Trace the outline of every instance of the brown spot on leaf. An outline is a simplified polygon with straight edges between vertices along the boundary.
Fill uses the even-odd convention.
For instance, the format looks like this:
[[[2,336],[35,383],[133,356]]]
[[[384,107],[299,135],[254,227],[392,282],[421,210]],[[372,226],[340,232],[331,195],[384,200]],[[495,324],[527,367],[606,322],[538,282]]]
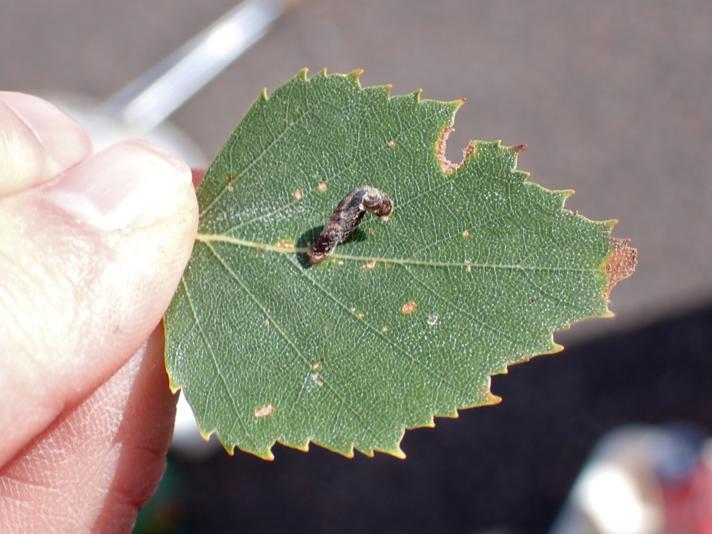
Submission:
[[[228,181],[226,187],[227,192],[231,193],[235,191],[235,189],[234,185],[237,180],[238,177],[235,175],[229,175],[228,177]]]
[[[328,188],[328,185],[324,182],[320,182],[317,187],[318,191],[322,193],[326,192]]]
[[[611,237],[610,240],[612,251],[605,264],[605,267],[608,280],[604,293],[607,300],[610,300],[610,292],[617,283],[627,278],[633,274],[637,265],[637,249],[630,247],[630,240]]]
[[[297,190],[293,192],[293,197],[296,199],[294,200],[300,201],[303,197],[303,191],[301,190]]]
[[[294,250],[294,242],[290,240],[282,239],[284,240],[279,240],[276,244],[277,248],[285,250]]]
[[[402,305],[401,312],[405,315],[410,315],[416,311],[417,305],[414,301],[409,301]]]
[[[390,148],[394,148],[396,145],[396,144],[395,140],[392,139],[387,142],[389,143],[387,143]]]
[[[275,406],[271,403],[256,407],[253,415],[257,418],[262,418],[271,415],[275,410]]]
[[[377,265],[378,264],[376,260],[371,260],[366,263],[364,263],[361,267],[361,269],[365,271],[369,271],[375,269]]]
[[[466,230],[462,232],[462,237],[466,239],[470,237],[470,235],[471,235],[469,231]]]

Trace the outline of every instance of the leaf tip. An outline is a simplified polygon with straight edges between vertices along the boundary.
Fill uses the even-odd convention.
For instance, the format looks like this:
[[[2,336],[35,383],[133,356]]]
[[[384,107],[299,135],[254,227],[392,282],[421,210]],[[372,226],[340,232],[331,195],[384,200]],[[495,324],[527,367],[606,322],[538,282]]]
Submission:
[[[265,461],[274,461],[274,455],[271,449],[274,443],[263,450],[258,450],[255,448],[242,448],[239,444],[229,443],[222,437],[220,433],[213,430],[206,432],[199,429],[201,437],[207,442],[213,434],[216,434],[218,441],[222,446],[228,456],[233,457],[238,449],[241,451],[251,454]]]
[[[401,460],[405,460],[406,459],[406,455],[399,445],[397,447],[391,450],[385,450],[381,451],[383,452]]]
[[[565,347],[561,344],[557,343],[552,340],[551,346],[550,346],[549,350],[541,354],[546,355],[550,355],[557,354],[563,351],[564,351]]]
[[[364,69],[360,68],[356,68],[346,75],[351,79],[356,82],[359,82],[362,75],[364,71]]]
[[[307,441],[305,443],[301,444],[295,444],[294,448],[302,452],[309,452],[310,448],[310,443],[311,442]]]
[[[457,407],[454,407],[452,411],[448,413],[442,413],[438,414],[438,417],[453,419],[459,419],[460,415],[460,413]],[[487,393],[489,393],[489,389],[488,388]]]
[[[404,436],[406,432],[403,431],[397,443],[393,447],[383,448],[377,447],[373,449],[360,451],[365,455],[370,458],[374,457],[376,452],[380,452],[396,458],[403,461],[406,457],[406,455],[401,447],[401,443]]]
[[[263,460],[268,461],[274,461],[275,457],[272,451],[273,441],[272,445],[268,446],[267,448],[260,451],[256,450],[250,449],[249,450],[238,447],[239,449],[254,455]],[[224,447],[229,456],[234,456],[236,447],[233,444],[230,451],[227,446],[224,445]]]
[[[413,96],[414,96],[416,102],[419,103],[421,102],[422,92],[423,92],[422,88],[418,88],[413,92]]]
[[[610,219],[608,219],[602,222],[607,226],[607,228],[612,231],[617,225],[618,225],[619,221],[618,219],[614,218]]]
[[[503,399],[499,396],[494,394],[489,391],[488,390],[488,394],[486,398],[486,404],[489,405],[497,405],[501,403]]]
[[[274,461],[275,458],[273,453],[272,453],[271,449],[269,449],[261,453],[258,453],[257,456],[266,461]]]
[[[259,97],[261,101],[266,102],[270,99],[269,98],[267,87],[263,87],[263,88],[260,93]]]
[[[508,147],[511,151],[513,153],[518,156],[520,154],[527,150],[528,146],[527,144],[517,144],[519,145],[515,145]]]
[[[301,452],[309,452],[310,448],[310,443],[312,442],[308,439],[302,443],[292,443],[278,439],[277,441],[280,445],[297,450]]]
[[[308,67],[304,67],[298,71],[297,78],[303,81],[307,81],[308,79],[308,74],[309,70]]]
[[[492,377],[488,375],[487,380],[487,385],[483,390],[482,401],[484,406],[491,405],[496,405],[502,403],[502,397],[499,396],[492,393],[491,389],[492,381]],[[508,372],[506,368],[504,374]],[[458,414],[459,417],[459,411]]]
[[[574,195],[577,192],[573,189],[562,189],[558,190],[553,191],[560,196],[564,202]]]
[[[355,456],[355,449],[353,443],[347,448],[340,448],[337,446],[332,446],[325,442],[312,438],[308,438],[304,449],[299,446],[293,444],[280,441],[281,444],[304,452],[308,452],[311,444],[316,445],[328,451],[336,453],[348,459],[353,459]],[[364,452],[364,454],[369,455]]]
[[[335,449],[329,449],[328,447],[324,447],[328,449],[328,450],[332,450],[340,454],[346,458],[349,459],[353,459],[355,456],[355,451],[353,445],[349,449],[344,451]]]

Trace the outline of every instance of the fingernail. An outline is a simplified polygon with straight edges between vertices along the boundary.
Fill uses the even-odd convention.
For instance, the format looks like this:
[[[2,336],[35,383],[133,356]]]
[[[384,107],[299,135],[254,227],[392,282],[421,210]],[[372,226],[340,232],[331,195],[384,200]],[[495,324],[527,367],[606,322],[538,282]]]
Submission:
[[[130,140],[116,144],[88,159],[76,167],[71,169],[56,183],[45,191],[48,198],[79,221],[104,230],[128,230],[150,225],[175,213],[186,201],[188,190],[192,188],[191,172],[187,164],[143,141]]]
[[[0,92],[0,101],[4,104],[23,122],[34,141],[38,143],[43,153],[45,177],[50,178],[56,174],[80,162],[91,153],[91,143],[87,134],[77,123],[52,104],[40,98],[22,93],[12,92]]]

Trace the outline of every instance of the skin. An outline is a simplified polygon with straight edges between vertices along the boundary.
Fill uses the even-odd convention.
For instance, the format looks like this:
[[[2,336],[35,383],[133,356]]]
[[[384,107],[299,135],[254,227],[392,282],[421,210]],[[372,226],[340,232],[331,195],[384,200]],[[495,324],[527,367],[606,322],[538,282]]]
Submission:
[[[123,142],[93,155],[87,135],[78,125],[46,101],[28,95],[0,92],[0,392],[0,532],[130,532],[139,507],[150,497],[165,468],[165,455],[171,437],[176,399],[170,392],[163,362],[163,337],[160,323],[190,255],[197,227],[197,203],[187,164],[139,140]]]

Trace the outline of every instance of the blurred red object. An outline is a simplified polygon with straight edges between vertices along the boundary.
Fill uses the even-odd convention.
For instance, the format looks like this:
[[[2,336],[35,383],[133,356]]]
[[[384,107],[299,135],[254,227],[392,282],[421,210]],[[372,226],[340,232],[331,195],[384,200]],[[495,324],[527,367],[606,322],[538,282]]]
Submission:
[[[600,441],[578,478],[560,515],[552,529],[552,534],[712,534],[712,440],[694,428],[682,425],[673,425],[666,427],[629,426],[612,431]]]
[[[665,520],[667,533],[712,534],[712,449],[708,443],[704,448],[707,453],[702,453],[700,458],[684,478],[674,481],[662,481],[661,485]]]

